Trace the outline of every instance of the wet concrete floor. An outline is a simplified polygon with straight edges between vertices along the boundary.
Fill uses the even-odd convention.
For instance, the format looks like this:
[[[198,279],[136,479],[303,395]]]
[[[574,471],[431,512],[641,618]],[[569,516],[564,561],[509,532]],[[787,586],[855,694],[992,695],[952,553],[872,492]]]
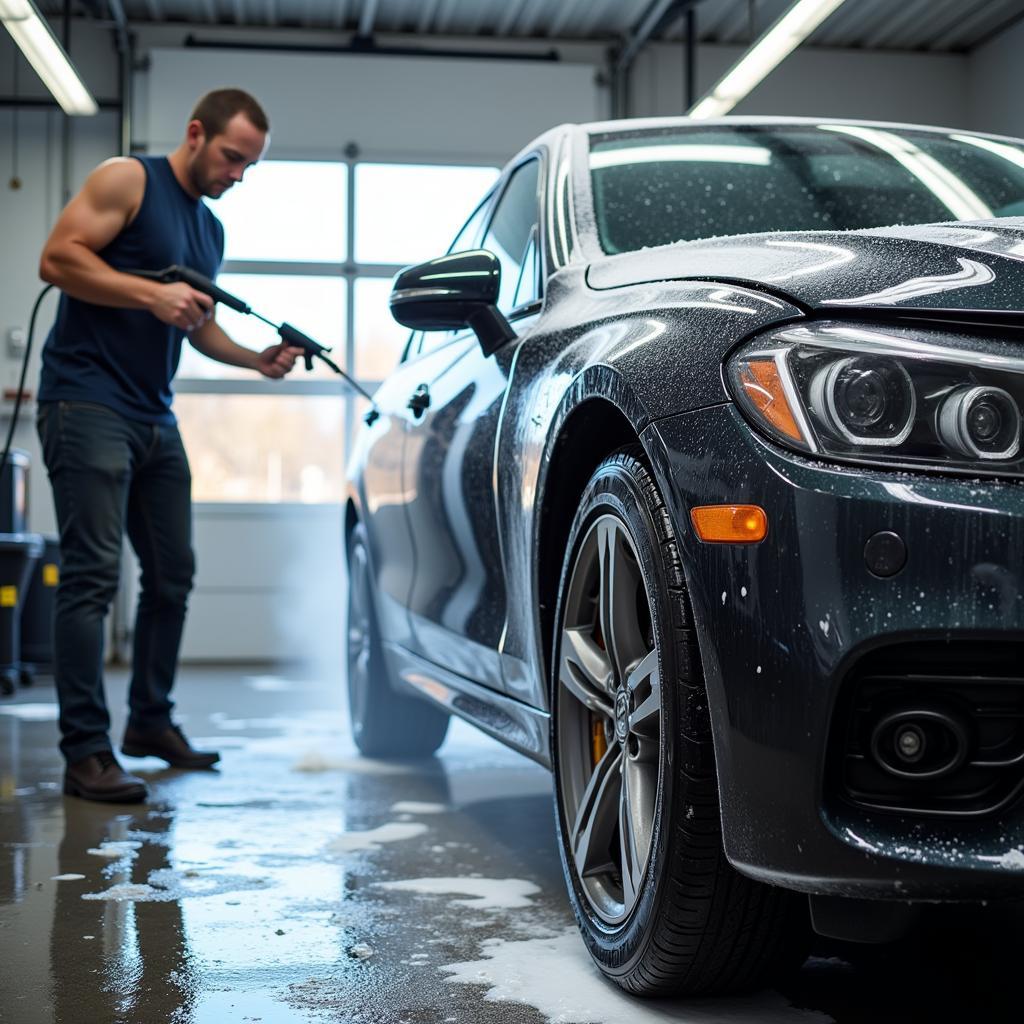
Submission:
[[[183,670],[177,693],[183,726],[195,743],[222,750],[221,770],[194,774],[167,770],[159,760],[122,759],[151,784],[150,803],[136,807],[99,805],[61,796],[54,693],[45,682],[0,702],[0,1021],[18,1024],[379,1022],[436,1024],[689,1022],[693,1024],[803,1022],[1021,1021],[1017,966],[1024,913],[1004,906],[936,912],[911,941],[890,950],[860,952],[822,945],[783,989],[740,998],[639,1002],[604,982],[589,963],[567,908],[553,836],[550,777],[543,770],[457,722],[437,758],[409,765],[360,760],[347,735],[337,673]],[[114,671],[108,687],[118,737],[126,678]]]

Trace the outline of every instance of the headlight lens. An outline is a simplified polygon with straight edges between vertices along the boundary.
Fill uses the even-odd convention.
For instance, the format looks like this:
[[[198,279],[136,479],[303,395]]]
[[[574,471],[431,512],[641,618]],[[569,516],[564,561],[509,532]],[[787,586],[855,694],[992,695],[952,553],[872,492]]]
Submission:
[[[835,435],[851,444],[868,446],[879,445],[890,446],[905,440],[913,427],[916,404],[915,394],[910,376],[897,360],[862,356],[842,358],[818,370],[811,382],[812,408],[818,411],[822,420]]]
[[[731,392],[746,417],[775,440],[797,450],[856,461],[883,463],[890,466],[957,468],[973,471],[1024,474],[1021,452],[1022,407],[1024,403],[1024,360],[1005,354],[1005,347],[968,337],[934,336],[934,341],[923,340],[923,332],[899,328],[861,328],[831,323],[787,327],[748,343],[728,360],[727,376]]]
[[[1013,458],[1018,452],[1021,426],[1021,413],[1012,395],[1004,389],[996,387],[964,387],[950,394],[943,402],[938,415],[939,434],[949,448],[964,456],[987,460],[1001,460]]]

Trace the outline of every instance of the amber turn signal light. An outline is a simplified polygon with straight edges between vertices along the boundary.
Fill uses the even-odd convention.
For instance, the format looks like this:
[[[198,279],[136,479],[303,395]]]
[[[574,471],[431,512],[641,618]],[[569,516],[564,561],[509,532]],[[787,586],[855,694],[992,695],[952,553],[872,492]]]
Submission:
[[[690,515],[693,526],[700,540],[711,543],[757,543],[763,540],[767,534],[768,526],[766,513],[760,507],[752,505],[712,505],[692,508]]]

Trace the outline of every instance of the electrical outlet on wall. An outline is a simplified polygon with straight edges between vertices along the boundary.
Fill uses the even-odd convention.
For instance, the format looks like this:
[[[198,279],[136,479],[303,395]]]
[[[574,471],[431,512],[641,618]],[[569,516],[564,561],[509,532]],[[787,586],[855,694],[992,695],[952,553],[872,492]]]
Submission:
[[[9,327],[6,332],[6,345],[8,357],[20,357],[24,355],[26,346],[26,332],[24,328],[18,327]]]

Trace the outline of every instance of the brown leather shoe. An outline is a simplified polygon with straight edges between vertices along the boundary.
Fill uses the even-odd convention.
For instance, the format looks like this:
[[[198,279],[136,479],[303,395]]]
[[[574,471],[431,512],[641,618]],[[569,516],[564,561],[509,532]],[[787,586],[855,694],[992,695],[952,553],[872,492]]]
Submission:
[[[220,760],[219,752],[204,752],[193,749],[178,726],[172,725],[161,730],[143,731],[127,727],[124,736],[121,749],[125,755],[134,757],[155,756],[164,760],[173,767],[188,769],[210,768]]]
[[[136,803],[146,800],[148,793],[146,784],[139,778],[124,772],[111,751],[106,749],[67,766],[64,779],[64,793],[90,800],[117,803]]]

